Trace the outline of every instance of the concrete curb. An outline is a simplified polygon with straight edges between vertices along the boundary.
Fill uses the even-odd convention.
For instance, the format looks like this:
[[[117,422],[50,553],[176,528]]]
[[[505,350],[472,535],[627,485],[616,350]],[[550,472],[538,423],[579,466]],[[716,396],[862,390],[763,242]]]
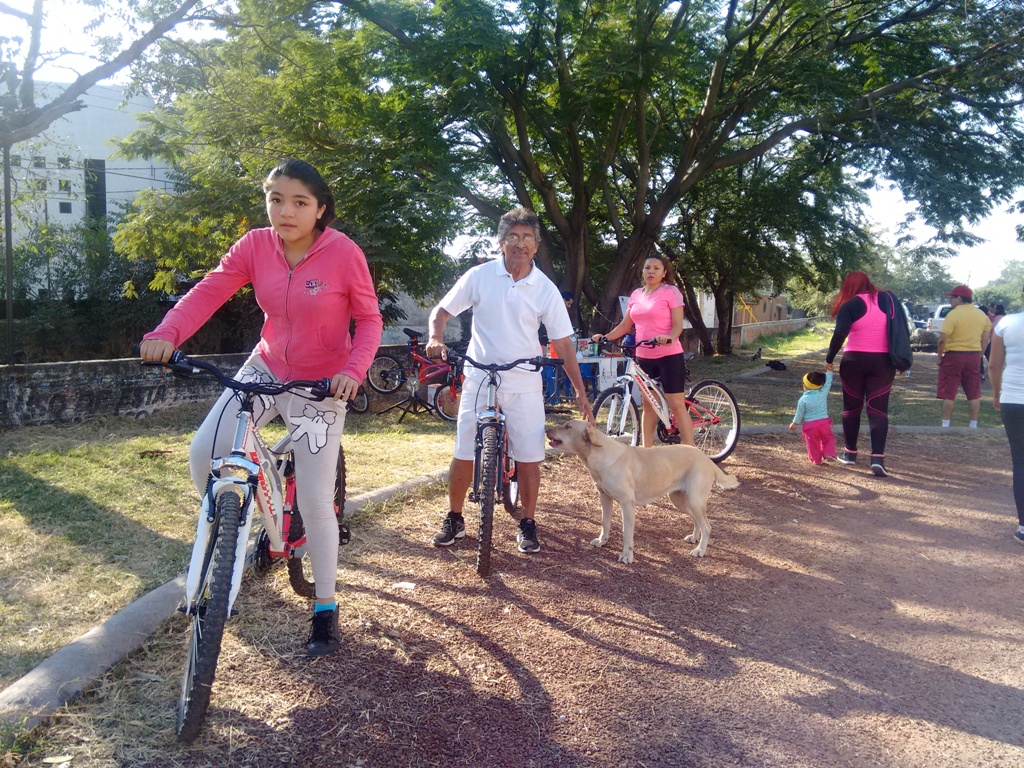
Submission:
[[[180,575],[136,600],[104,622],[55,653],[23,677],[0,692],[0,728],[13,727],[27,732],[44,723],[60,708],[79,696],[122,659],[149,638],[175,612],[181,600],[184,588],[184,575]],[[369,504],[383,502],[396,495],[445,480],[449,470],[444,469],[363,494],[346,501],[345,510],[347,516],[362,510]]]
[[[1003,428],[977,428],[973,429],[960,427],[945,428],[933,426],[898,426],[889,424],[889,436],[897,436],[903,434],[923,434],[977,436],[1005,435]],[[787,425],[781,425],[743,426],[741,422],[740,437],[751,435],[781,434],[790,432]],[[833,432],[842,433],[842,423],[833,423]],[[860,430],[860,434],[869,434],[869,427],[862,423]],[[799,430],[792,432],[799,436]]]

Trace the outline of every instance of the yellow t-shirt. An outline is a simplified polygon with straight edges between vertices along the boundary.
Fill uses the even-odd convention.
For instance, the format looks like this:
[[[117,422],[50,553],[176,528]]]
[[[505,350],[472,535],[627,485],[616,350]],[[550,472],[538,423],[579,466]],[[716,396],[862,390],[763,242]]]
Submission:
[[[941,331],[941,335],[948,335],[944,348],[946,352],[981,352],[981,336],[987,330],[991,331],[991,323],[986,312],[971,304],[961,304],[950,311],[944,320]]]

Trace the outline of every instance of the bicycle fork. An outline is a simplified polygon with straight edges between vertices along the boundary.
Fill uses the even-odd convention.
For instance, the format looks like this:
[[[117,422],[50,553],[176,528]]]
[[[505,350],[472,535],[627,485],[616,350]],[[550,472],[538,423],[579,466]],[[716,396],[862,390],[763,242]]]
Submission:
[[[253,521],[253,499],[264,517],[272,548],[281,549],[285,546],[273,521],[283,506],[280,496],[281,481],[275,462],[266,446],[256,437],[251,446],[246,446],[247,436],[252,435],[244,414],[240,412],[234,445],[237,446],[227,458],[215,459],[211,464],[211,473],[203,499],[185,585],[185,613],[191,614],[206,587],[204,583],[208,548],[214,533],[216,499],[223,493],[236,493],[241,496],[240,519],[235,547],[235,559],[228,605],[228,615],[239,592],[246,563],[246,552]]]
[[[499,446],[504,447],[505,433],[504,414],[495,410],[487,410],[478,414],[478,424],[475,443],[474,475],[472,489],[469,495],[469,500],[478,504],[481,496],[480,490],[482,481],[481,472],[482,463],[481,458],[483,446],[483,433],[486,428],[493,427],[497,429]],[[495,487],[495,498],[500,498],[507,480],[503,467],[499,466]]]

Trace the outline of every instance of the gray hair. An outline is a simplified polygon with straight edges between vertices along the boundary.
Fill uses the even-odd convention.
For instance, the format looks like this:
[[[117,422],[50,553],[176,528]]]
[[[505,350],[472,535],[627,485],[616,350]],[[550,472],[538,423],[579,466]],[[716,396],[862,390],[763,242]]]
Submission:
[[[539,244],[540,238],[540,229],[539,220],[535,212],[521,207],[519,207],[504,214],[499,221],[497,233],[497,238],[500,242],[504,241],[509,229],[513,226],[518,225],[529,225],[532,229],[535,237]]]

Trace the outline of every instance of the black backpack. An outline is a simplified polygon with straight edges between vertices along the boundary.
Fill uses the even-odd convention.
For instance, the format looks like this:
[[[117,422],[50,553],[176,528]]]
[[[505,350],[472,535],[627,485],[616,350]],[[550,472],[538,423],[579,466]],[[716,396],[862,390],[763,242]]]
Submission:
[[[884,292],[888,298],[890,306],[886,312],[888,343],[890,360],[898,372],[902,372],[910,369],[913,364],[913,354],[910,341],[910,335],[905,311],[902,305],[891,292]]]

